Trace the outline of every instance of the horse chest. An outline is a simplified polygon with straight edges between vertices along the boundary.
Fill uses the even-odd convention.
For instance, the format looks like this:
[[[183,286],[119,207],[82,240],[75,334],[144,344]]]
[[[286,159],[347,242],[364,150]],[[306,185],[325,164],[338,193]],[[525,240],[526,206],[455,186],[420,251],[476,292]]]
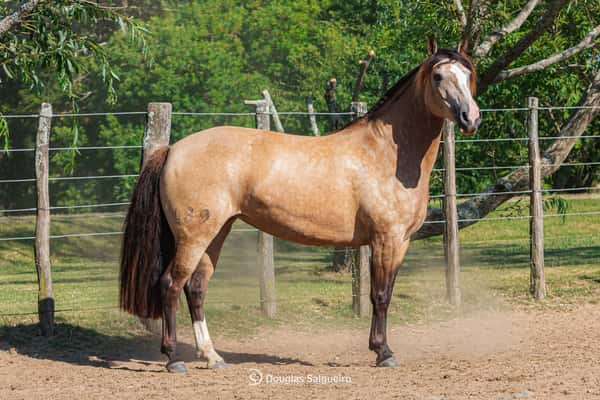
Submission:
[[[427,192],[418,187],[413,189],[408,189],[402,186],[399,182],[391,180],[387,185],[380,185],[376,188],[372,187],[365,188],[361,205],[361,210],[365,217],[366,224],[371,224],[374,231],[385,232],[386,230],[395,229],[402,226],[406,230],[412,230],[414,226],[421,225],[426,215],[428,200]]]

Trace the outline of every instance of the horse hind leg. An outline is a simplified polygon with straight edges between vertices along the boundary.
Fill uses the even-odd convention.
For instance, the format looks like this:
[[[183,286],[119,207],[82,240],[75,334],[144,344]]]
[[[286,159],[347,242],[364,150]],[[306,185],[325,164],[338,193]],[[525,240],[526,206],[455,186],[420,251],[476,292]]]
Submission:
[[[176,313],[181,290],[189,279],[199,262],[207,247],[200,242],[185,242],[183,243],[178,243],[175,257],[161,278],[160,284],[161,288],[161,298],[163,317],[163,332],[161,346],[161,352],[168,357],[167,368],[168,372],[183,373],[187,372],[185,364],[177,359],[176,348]]]
[[[208,360],[208,368],[213,369],[221,369],[226,367],[227,365],[221,356],[215,350],[207,328],[206,317],[204,311],[204,303],[208,287],[208,283],[214,271],[224,240],[231,229],[234,219],[230,219],[221,229],[218,235],[213,239],[206,252],[202,257],[198,266],[187,283],[184,288],[192,322],[198,355]]]

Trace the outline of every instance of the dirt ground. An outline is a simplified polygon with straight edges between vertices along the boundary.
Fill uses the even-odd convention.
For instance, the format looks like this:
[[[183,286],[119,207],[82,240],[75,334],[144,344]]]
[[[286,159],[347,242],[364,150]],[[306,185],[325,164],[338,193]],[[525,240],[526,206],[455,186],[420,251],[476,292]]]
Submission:
[[[440,323],[391,327],[390,344],[402,366],[392,369],[373,368],[374,354],[367,350],[368,331],[300,332],[289,330],[266,331],[247,339],[215,338],[217,348],[231,366],[227,369],[218,371],[205,370],[205,361],[195,359],[191,336],[181,338],[181,346],[190,371],[186,376],[167,374],[163,367],[164,360],[156,350],[158,339],[127,343],[129,348],[115,348],[115,354],[89,356],[90,352],[83,348],[75,354],[58,354],[35,343],[15,348],[0,342],[0,399],[151,399],[155,398],[242,399],[282,398],[289,399],[507,399],[600,399],[600,305],[586,305],[562,310],[487,314]]]

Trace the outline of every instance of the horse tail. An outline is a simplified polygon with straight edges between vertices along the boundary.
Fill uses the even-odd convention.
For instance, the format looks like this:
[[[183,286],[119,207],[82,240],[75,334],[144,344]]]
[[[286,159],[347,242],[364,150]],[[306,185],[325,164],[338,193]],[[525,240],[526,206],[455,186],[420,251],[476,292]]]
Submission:
[[[160,288],[160,278],[174,256],[175,250],[175,241],[160,203],[160,177],[167,158],[169,147],[157,149],[150,157],[143,168],[136,184],[124,224],[124,233],[121,250],[120,273],[120,308],[134,315],[144,318],[161,318],[162,310]]]

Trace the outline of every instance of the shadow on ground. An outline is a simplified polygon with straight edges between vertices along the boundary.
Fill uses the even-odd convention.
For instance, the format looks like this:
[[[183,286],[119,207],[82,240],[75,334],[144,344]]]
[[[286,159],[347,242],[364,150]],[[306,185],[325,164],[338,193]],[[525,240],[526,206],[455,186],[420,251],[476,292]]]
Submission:
[[[160,353],[160,337],[151,335],[141,336],[112,336],[101,333],[95,330],[64,323],[60,323],[55,326],[55,335],[49,339],[39,335],[39,329],[37,324],[22,324],[14,326],[0,326],[0,350],[9,351],[15,351],[20,354],[38,359],[45,359],[64,362],[77,365],[105,368],[115,368],[116,364],[133,361],[137,364],[150,365],[163,365],[166,361],[166,357]],[[298,359],[282,357],[266,354],[259,354],[227,351],[220,349],[216,349],[229,364],[255,363],[260,364],[285,365],[293,364],[308,365],[312,364]],[[186,343],[178,342],[178,355],[181,360],[188,362],[197,360],[195,347]],[[142,371],[138,369],[124,367],[128,369]]]

